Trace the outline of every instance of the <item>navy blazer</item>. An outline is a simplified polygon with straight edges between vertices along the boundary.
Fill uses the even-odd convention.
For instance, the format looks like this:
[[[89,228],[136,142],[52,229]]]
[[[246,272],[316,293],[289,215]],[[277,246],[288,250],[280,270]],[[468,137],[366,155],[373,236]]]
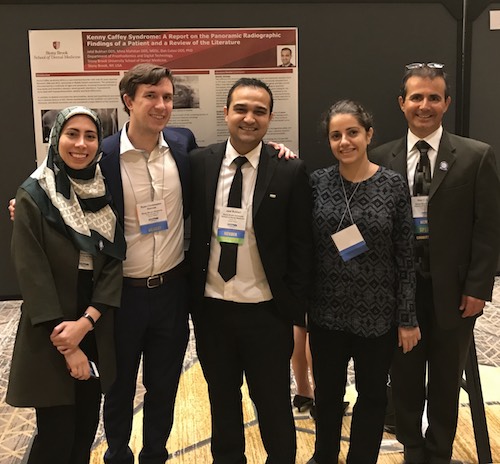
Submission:
[[[197,147],[196,141],[193,133],[189,129],[183,128],[178,128],[168,127],[162,130],[164,138],[170,148],[173,157],[176,163],[182,188],[183,204],[183,213],[186,220],[190,213],[190,170],[188,153]],[[115,134],[104,139],[102,143],[102,147],[103,157],[100,164],[106,183],[111,194],[121,222],[124,223],[124,201],[121,172],[120,167],[120,140],[121,130]]]
[[[434,292],[434,302],[438,322],[442,328],[455,328],[462,320],[462,314],[458,308],[463,294],[485,300],[491,300],[494,280],[498,259],[500,244],[500,183],[497,175],[494,154],[491,146],[475,140],[462,137],[443,131],[432,179],[428,205],[430,269]],[[401,174],[407,179],[407,139],[404,137],[371,150],[369,156],[372,161],[385,166]]]

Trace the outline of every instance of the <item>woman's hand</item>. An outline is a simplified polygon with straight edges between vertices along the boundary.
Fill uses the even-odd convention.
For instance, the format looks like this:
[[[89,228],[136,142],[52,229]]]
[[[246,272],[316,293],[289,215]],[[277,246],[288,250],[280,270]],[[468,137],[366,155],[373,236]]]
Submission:
[[[419,327],[398,327],[398,346],[402,347],[403,353],[407,353],[411,351],[418,343],[421,338],[421,333]]]
[[[81,318],[76,321],[64,321],[56,326],[53,330],[50,336],[50,339],[59,352],[63,354],[77,348],[88,331],[92,329],[91,323],[87,320]]]
[[[78,380],[88,380],[90,377],[90,368],[89,361],[87,357],[80,348],[75,349],[67,351],[64,355],[69,372],[72,377]]]
[[[50,339],[55,347],[63,354],[66,352],[77,348],[84,337],[89,331],[93,330],[95,322],[98,321],[101,315],[99,311],[92,306],[89,306],[85,312],[94,321],[92,322],[83,316],[76,321],[64,321],[55,327],[51,334]]]

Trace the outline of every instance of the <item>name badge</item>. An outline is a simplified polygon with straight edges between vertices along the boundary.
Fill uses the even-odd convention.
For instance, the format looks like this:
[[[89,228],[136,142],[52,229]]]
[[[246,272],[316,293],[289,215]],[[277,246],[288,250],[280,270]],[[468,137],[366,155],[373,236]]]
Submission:
[[[93,270],[93,258],[91,254],[86,252],[80,251],[79,260],[79,264],[78,269],[81,270]]]
[[[218,224],[217,238],[219,242],[241,244],[244,242],[245,230],[247,215],[247,209],[239,208],[223,207],[221,211]]]
[[[415,196],[411,198],[412,211],[414,226],[414,232],[417,240],[425,239],[429,239],[428,212],[428,196]]]
[[[343,261],[345,262],[367,251],[368,248],[357,226],[354,224],[332,235],[331,237],[335,244]]]
[[[168,228],[168,224],[165,204],[163,200],[157,200],[159,201],[154,201],[137,204],[137,211],[141,234],[147,234],[169,229]]]

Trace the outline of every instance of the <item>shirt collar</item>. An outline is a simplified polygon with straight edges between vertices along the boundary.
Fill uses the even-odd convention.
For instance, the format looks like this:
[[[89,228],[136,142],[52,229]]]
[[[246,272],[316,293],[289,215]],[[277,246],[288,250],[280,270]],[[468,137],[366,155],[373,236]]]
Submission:
[[[409,153],[415,149],[415,144],[420,140],[424,140],[430,145],[432,149],[437,153],[439,146],[443,131],[442,125],[440,125],[438,129],[423,139],[419,138],[408,129],[407,142],[407,153]]]
[[[244,155],[255,170],[258,166],[260,157],[260,153],[262,148],[262,140],[254,149]],[[229,139],[226,146],[225,161],[228,167],[238,156],[241,156],[232,145]]]
[[[128,139],[127,129],[129,122],[126,122],[123,127],[120,136],[120,155],[130,151],[142,151],[135,148],[129,138]],[[160,131],[158,141],[157,147],[162,148],[169,148],[168,144],[164,138],[163,131]]]

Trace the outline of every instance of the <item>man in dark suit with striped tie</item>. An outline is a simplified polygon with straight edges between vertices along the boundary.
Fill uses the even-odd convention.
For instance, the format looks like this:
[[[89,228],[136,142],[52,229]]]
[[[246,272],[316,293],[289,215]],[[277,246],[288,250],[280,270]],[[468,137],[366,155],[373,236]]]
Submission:
[[[462,375],[476,320],[491,297],[500,246],[500,186],[492,148],[484,143],[448,133],[442,126],[442,119],[451,102],[444,65],[437,63],[413,63],[406,66],[399,98],[400,107],[407,120],[409,129],[406,136],[374,149],[370,154],[371,159],[400,173],[409,181],[415,224],[417,275],[417,315],[423,338],[414,350],[404,355],[400,348],[395,356],[391,370],[392,393],[395,407],[397,439],[404,445],[406,464],[446,464],[454,462],[451,458],[457,423],[459,394]],[[427,405],[428,428],[422,436],[422,416],[426,399]]]

